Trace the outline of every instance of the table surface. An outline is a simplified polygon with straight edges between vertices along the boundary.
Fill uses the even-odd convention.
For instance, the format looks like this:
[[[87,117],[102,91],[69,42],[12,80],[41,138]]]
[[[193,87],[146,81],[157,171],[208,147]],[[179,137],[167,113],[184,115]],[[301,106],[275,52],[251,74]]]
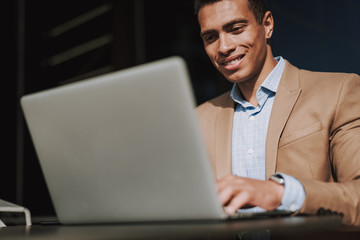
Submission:
[[[341,218],[338,216],[298,216],[294,217],[284,217],[253,219],[249,219],[226,221],[209,221],[146,223],[131,223],[92,225],[43,225],[21,226],[5,227],[0,229],[0,239],[65,239],[69,240],[76,239],[89,239],[94,240],[99,239],[103,240],[110,239],[228,239],[232,239],[235,234],[247,231],[260,231],[269,230],[279,236],[299,235],[312,232],[330,229],[341,225]]]

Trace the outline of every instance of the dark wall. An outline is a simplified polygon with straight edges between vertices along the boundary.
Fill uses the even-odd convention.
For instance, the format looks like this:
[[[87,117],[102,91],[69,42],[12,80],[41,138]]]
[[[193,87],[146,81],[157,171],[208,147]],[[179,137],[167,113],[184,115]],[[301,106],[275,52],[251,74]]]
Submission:
[[[352,72],[360,74],[360,15],[358,14],[360,10],[360,1],[354,0],[346,0],[342,1],[330,0],[321,0],[313,1],[309,0],[301,1],[269,0],[267,5],[271,8],[275,18],[275,33],[272,42],[274,54],[283,56],[299,67],[311,70],[319,71],[342,72]]]
[[[53,0],[17,0],[4,3],[7,10],[2,22],[4,34],[4,62],[3,92],[2,96],[5,110],[3,115],[5,130],[3,136],[3,157],[0,172],[0,198],[27,206],[35,216],[54,214],[52,206],[40,167],[19,108],[19,97],[24,94],[80,80],[89,77],[174,55],[180,55],[187,61],[197,102],[200,103],[225,91],[231,87],[212,66],[203,49],[196,17],[193,13],[191,0],[91,0],[85,1]],[[300,68],[319,71],[335,71],[360,73],[360,49],[359,45],[360,33],[360,2],[356,0],[337,1],[333,0],[307,0],[299,1],[277,0],[267,0],[275,19],[275,30],[272,41],[274,55],[281,55]],[[64,27],[68,22],[77,25],[57,35],[52,33],[60,26]],[[83,21],[80,25],[78,16]]]

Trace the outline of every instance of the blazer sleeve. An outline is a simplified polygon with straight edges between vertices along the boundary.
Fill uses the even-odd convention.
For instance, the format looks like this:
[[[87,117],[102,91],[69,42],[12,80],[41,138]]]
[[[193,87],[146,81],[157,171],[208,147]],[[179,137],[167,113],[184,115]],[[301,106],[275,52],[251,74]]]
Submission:
[[[334,212],[343,213],[344,217],[343,220],[344,224],[360,227],[360,76],[353,74],[349,74],[344,80],[338,96],[332,96],[337,98],[337,105],[334,111],[333,122],[329,130],[329,159],[332,169],[331,169],[334,182],[326,182],[309,179],[299,179],[303,185],[306,193],[306,197],[303,206],[300,210],[300,213],[305,213],[316,214],[320,208]]]

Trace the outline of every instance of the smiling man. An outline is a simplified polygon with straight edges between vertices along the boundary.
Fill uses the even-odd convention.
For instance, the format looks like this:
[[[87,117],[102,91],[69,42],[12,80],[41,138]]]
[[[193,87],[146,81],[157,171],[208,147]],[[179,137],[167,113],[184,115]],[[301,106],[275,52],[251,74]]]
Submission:
[[[315,214],[321,212],[340,213],[344,215],[343,224],[360,226],[360,77],[355,74],[329,73],[312,72],[298,69],[281,57],[273,58],[270,41],[274,28],[274,21],[271,12],[266,10],[264,0],[195,0],[195,7],[206,52],[213,64],[230,82],[234,83],[232,91],[224,94],[201,105],[197,109],[212,165],[218,181],[218,190],[220,199],[229,215],[239,211],[259,211],[279,209],[300,213]]]

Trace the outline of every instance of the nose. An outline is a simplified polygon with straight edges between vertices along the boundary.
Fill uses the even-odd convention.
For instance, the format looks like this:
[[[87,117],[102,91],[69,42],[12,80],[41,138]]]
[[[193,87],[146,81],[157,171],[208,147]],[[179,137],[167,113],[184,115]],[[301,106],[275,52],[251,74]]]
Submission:
[[[221,34],[219,37],[219,45],[218,52],[223,55],[228,55],[234,51],[236,47],[236,45],[232,38],[226,34]]]

